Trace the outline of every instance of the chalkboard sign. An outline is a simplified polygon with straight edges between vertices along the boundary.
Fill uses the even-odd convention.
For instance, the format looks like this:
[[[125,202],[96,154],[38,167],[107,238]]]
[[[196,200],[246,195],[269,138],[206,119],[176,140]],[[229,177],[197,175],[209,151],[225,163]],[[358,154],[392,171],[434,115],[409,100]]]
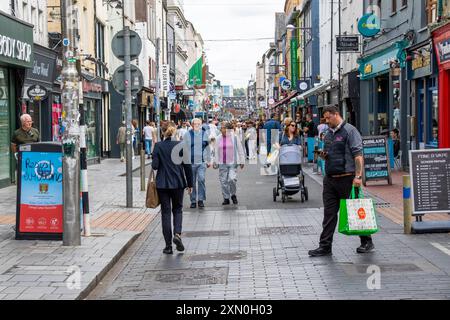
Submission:
[[[363,143],[364,169],[363,178],[363,183],[365,186],[367,181],[387,180],[390,186],[392,184],[390,162],[387,141],[387,137],[383,136],[373,136],[369,137],[362,137]]]
[[[437,149],[435,150],[418,150],[410,151],[410,172],[412,189],[413,211],[413,215],[422,215],[426,213],[450,213],[450,149]]]

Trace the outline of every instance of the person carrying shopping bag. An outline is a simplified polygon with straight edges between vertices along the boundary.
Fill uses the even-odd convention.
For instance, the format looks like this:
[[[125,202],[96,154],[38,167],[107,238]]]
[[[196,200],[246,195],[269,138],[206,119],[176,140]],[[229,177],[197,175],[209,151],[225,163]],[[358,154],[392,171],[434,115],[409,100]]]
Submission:
[[[230,205],[230,198],[235,206],[239,203],[236,195],[237,189],[237,168],[239,167],[243,170],[245,162],[245,153],[241,142],[234,133],[234,129],[232,123],[224,122],[221,127],[221,134],[217,139],[215,147],[213,168],[219,169],[219,178],[224,199],[223,205]]]
[[[323,183],[323,192],[324,212],[323,229],[320,239],[320,243],[318,248],[308,252],[311,257],[325,256],[332,254],[332,247],[333,237],[338,221],[338,215],[341,199],[349,199],[351,195],[353,187],[359,188],[362,184],[363,156],[362,152],[363,148],[362,141],[362,137],[355,127],[345,122],[339,112],[338,106],[332,106],[324,109],[324,117],[330,127],[325,136],[324,143],[324,150],[319,154],[325,161],[325,168],[326,174]],[[360,237],[361,245],[357,249],[357,253],[368,253],[374,249],[373,241],[370,235],[364,235]]]
[[[153,153],[152,169],[157,171],[156,182],[156,186],[161,207],[163,235],[166,243],[166,247],[163,251],[164,254],[173,254],[172,245],[172,241],[176,246],[177,250],[181,252],[185,250],[184,246],[181,239],[183,214],[183,200],[184,192],[187,188],[190,194],[192,193],[193,183],[192,165],[178,160],[183,159],[183,149],[179,145],[181,142],[175,140],[177,129],[175,125],[168,123],[167,128],[163,128],[164,136],[164,141],[156,143]],[[171,215],[173,214],[173,223],[174,229],[172,233]],[[175,150],[180,150],[177,156]],[[175,234],[172,239],[173,232]]]

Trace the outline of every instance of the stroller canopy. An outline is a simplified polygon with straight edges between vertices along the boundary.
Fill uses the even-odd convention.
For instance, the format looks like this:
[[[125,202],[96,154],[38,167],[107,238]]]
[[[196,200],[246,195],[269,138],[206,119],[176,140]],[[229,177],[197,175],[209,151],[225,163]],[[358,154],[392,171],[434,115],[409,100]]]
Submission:
[[[283,145],[280,150],[279,157],[279,165],[298,165],[302,163],[302,150],[301,146],[297,145]]]

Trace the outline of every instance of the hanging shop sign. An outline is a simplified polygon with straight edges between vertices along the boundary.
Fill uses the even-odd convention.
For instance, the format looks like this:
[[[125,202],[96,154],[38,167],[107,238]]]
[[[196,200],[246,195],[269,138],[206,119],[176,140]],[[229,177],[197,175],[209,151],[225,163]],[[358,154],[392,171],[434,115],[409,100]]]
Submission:
[[[284,79],[281,83],[281,88],[284,90],[290,90],[292,86],[292,84],[290,80],[286,79]]]
[[[20,146],[18,158],[18,173],[16,232],[16,239],[21,240],[62,240],[63,226],[63,177],[62,154],[62,145],[58,143],[40,143]]]
[[[386,136],[370,136],[362,138],[363,142],[364,171],[363,178],[363,182],[365,186],[367,181],[387,180],[390,186],[392,184],[390,163],[387,140]]]
[[[31,85],[27,91],[27,94],[29,98],[35,101],[41,101],[45,100],[48,96],[48,91],[45,87],[38,85]]]
[[[20,66],[26,68],[31,68],[33,65],[33,26],[24,22],[18,20],[10,16],[0,12],[0,23],[1,27],[0,32],[0,62],[2,62],[11,65]]]
[[[359,20],[358,27],[358,31],[365,37],[373,37],[379,33],[381,29],[381,21],[379,17],[372,13],[370,13],[365,15]]]
[[[360,37],[356,35],[357,36],[336,36],[336,48],[337,52],[359,52],[360,50]]]
[[[410,80],[425,77],[431,75],[433,72],[433,67],[435,60],[433,57],[433,50],[431,44],[411,51],[408,55],[407,68],[407,80]]]

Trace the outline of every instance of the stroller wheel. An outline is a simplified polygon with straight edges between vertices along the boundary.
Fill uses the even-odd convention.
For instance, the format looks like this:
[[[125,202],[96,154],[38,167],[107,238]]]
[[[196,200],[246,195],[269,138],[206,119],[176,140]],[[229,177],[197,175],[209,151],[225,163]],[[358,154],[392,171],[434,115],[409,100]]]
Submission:
[[[277,190],[277,189],[275,186],[273,189],[273,201],[276,202],[278,193]]]
[[[309,196],[308,189],[307,187],[304,187],[304,193],[305,201],[308,201],[309,200]]]

